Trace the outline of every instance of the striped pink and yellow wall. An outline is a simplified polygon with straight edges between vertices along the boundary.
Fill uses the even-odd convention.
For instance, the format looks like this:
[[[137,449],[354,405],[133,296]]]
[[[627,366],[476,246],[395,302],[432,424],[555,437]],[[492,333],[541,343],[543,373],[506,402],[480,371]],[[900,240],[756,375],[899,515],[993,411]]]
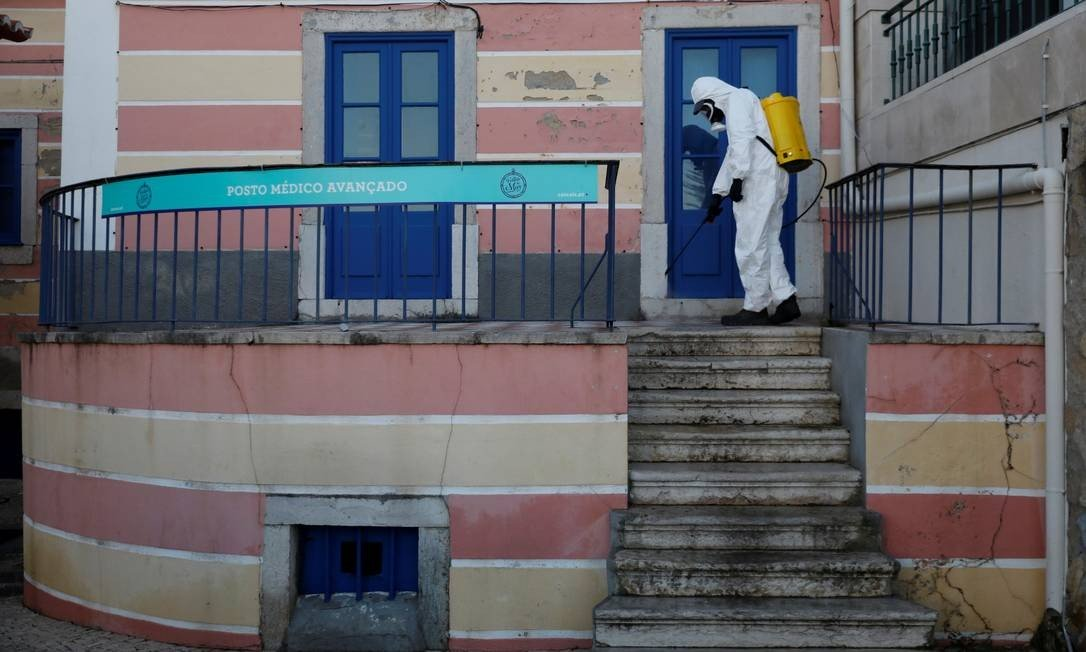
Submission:
[[[997,643],[1025,643],[1044,612],[1044,371],[1042,346],[879,344],[869,346],[866,430],[867,506],[883,515],[884,546],[903,565],[899,583],[906,596],[940,611],[937,635],[948,640],[959,637],[987,639]]]
[[[22,43],[0,41],[0,112],[10,114],[34,114],[37,118],[37,174],[36,197],[58,185],[60,176],[61,117],[64,47],[64,0],[17,0],[0,12],[35,29],[31,39]],[[24,243],[27,253],[0,266],[0,349],[14,352],[16,333],[36,330],[40,271],[38,241],[35,233],[32,240]]]
[[[268,494],[445,495],[450,523],[450,646],[457,649],[514,649],[590,646],[593,606],[605,596],[610,511],[626,506],[626,352],[622,345],[191,345],[41,344],[24,345],[24,442],[27,603],[43,613],[109,629],[178,643],[238,647],[259,646],[260,569],[263,540],[263,497]]]

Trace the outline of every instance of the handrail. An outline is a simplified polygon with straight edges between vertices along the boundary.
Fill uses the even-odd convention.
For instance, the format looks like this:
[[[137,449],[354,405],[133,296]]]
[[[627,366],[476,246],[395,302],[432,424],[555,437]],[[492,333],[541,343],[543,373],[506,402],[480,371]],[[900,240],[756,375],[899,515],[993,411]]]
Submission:
[[[890,100],[895,99],[1013,38],[1084,0],[1054,4],[1045,0],[901,0],[885,11],[881,18],[884,38],[890,39],[888,70],[890,82]]]
[[[41,198],[42,220],[41,324],[66,327],[292,323],[322,321],[421,321],[433,324],[482,319],[559,321],[566,300],[581,305],[582,318],[614,324],[614,248],[617,160],[483,161],[376,164],[250,166],[172,170],[101,178],[51,190]],[[560,271],[582,263],[595,249],[609,266],[603,297],[593,297],[588,315],[584,306],[591,279],[574,284]],[[578,252],[558,251],[558,233],[579,228],[582,244]],[[529,295],[527,277],[541,275],[550,297]],[[602,243],[587,228],[607,216]],[[520,253],[508,245],[519,214]],[[550,239],[527,226],[548,218]],[[599,205],[599,168],[604,172],[605,205]],[[519,313],[506,305],[519,298]],[[519,297],[509,281],[519,281]],[[543,272],[537,262],[549,263]]]
[[[944,165],[881,163],[829,184],[829,317],[836,322],[984,325],[995,324],[1035,325],[1040,318],[1031,295],[1018,293],[1006,295],[1003,288],[1012,281],[1017,289],[1039,280],[1017,268],[1008,269],[1004,257],[1004,224],[1013,219],[1018,233],[1035,223],[1005,209],[1004,198],[1032,189],[1023,179],[1037,166],[1029,164]],[[1005,306],[1005,296],[1013,296],[1014,302]]]

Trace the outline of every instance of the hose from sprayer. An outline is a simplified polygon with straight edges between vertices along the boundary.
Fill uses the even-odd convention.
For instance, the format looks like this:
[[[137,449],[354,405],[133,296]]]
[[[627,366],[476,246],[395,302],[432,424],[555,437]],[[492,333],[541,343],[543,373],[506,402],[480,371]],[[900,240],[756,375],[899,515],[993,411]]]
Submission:
[[[782,229],[792,226],[796,223],[814,207],[819,201],[826,184],[828,176],[828,171],[826,166],[822,160],[816,158],[812,160],[821,166],[823,173],[819,189],[810,205],[801,213],[795,218],[781,227]],[[673,260],[670,262],[665,270],[665,276],[669,275],[674,266],[678,261],[687,248],[693,241],[702,227],[707,223],[708,219],[703,219],[697,228],[680,250]]]
[[[807,208],[795,218],[782,226],[782,229],[792,226],[808,213],[815,205],[819,203],[823,191],[824,191],[828,177],[828,171],[824,162],[820,158],[811,159],[822,167],[822,178],[819,189],[814,198]]]

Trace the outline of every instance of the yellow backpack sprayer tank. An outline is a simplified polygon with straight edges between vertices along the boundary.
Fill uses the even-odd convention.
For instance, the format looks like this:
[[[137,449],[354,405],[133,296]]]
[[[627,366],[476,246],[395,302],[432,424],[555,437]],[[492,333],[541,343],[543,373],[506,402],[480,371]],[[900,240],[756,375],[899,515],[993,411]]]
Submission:
[[[812,163],[799,114],[799,103],[795,97],[787,97],[775,92],[761,101],[775,148],[771,148],[776,156],[778,165],[790,173],[798,173],[809,167]]]

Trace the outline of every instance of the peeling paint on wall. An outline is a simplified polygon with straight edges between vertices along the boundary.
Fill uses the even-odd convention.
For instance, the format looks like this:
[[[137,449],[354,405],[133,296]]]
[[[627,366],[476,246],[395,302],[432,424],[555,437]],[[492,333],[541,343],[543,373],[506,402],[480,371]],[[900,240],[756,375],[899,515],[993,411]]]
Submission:
[[[576,82],[573,78],[567,71],[549,71],[537,72],[529,70],[525,72],[524,84],[526,88],[533,89],[568,90],[574,90],[578,88]]]

